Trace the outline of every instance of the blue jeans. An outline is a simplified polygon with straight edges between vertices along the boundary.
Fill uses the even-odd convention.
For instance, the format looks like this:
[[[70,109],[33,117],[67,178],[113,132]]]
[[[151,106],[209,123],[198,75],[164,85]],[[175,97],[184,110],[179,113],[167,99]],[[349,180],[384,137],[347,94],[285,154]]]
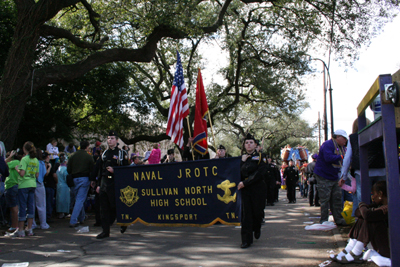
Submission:
[[[14,207],[18,206],[18,184],[15,185],[11,187],[6,190],[5,191],[5,195],[7,206],[11,208],[12,207]]]
[[[35,200],[35,187],[29,187],[31,188],[26,188],[18,189],[19,214],[18,217],[19,217],[19,221],[25,221],[27,217],[28,218],[33,218],[34,216]]]
[[[75,224],[79,222],[83,222],[85,217],[85,213],[84,204],[87,198],[87,194],[89,189],[90,183],[89,178],[87,177],[77,177],[79,178],[74,178],[74,183],[75,185],[73,189],[75,193],[75,203],[71,217],[70,222],[71,225]]]
[[[46,194],[46,216],[47,220],[50,220],[52,216],[52,214],[54,207],[54,199],[55,191],[53,188],[47,187],[45,188]]]

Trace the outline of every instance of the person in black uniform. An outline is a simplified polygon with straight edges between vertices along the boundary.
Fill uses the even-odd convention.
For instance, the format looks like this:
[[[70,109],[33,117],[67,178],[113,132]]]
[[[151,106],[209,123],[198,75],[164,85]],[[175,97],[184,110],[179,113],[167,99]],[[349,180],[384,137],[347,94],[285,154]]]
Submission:
[[[107,143],[109,148],[102,153],[101,157],[97,160],[94,173],[94,176],[99,175],[99,181],[100,183],[95,190],[99,193],[100,199],[100,203],[102,232],[95,238],[102,239],[110,236],[110,225],[116,220],[116,203],[115,196],[114,171],[113,166],[120,166],[129,165],[127,151],[117,148],[118,137],[116,131],[110,131],[107,139]],[[125,226],[121,226],[121,233],[124,233],[127,227]],[[92,176],[92,181],[95,181],[95,177]]]
[[[295,168],[293,160],[289,160],[289,165],[285,170],[283,176],[287,186],[287,196],[289,203],[296,203],[296,183],[298,182],[299,176],[298,170]]]
[[[274,202],[279,202],[279,191],[281,187],[281,174],[279,169],[276,164],[276,161],[272,161],[272,159],[271,158],[271,163],[275,168],[275,182],[276,180],[274,191]]]
[[[170,149],[167,151],[167,155],[166,155],[161,159],[161,163],[169,163],[176,162],[175,155],[175,151],[174,149]]]
[[[216,156],[215,155],[214,159],[227,158],[229,157],[227,153],[226,154],[226,149],[222,144],[218,146]]]
[[[249,248],[253,242],[253,231],[254,233],[254,238],[259,240],[261,233],[261,226],[263,211],[265,203],[265,198],[266,186],[264,180],[266,163],[262,159],[261,153],[256,151],[256,142],[254,136],[248,133],[244,141],[244,149],[245,153],[242,155],[241,168],[241,182],[237,185],[238,190],[241,190],[242,205],[241,232],[241,240],[242,238],[241,248]]]
[[[272,159],[270,155],[267,156],[266,175],[265,181],[267,188],[267,206],[272,206],[276,205],[274,203],[277,198],[276,191],[277,183],[281,184],[280,183],[280,178],[279,171],[276,166],[272,163]]]

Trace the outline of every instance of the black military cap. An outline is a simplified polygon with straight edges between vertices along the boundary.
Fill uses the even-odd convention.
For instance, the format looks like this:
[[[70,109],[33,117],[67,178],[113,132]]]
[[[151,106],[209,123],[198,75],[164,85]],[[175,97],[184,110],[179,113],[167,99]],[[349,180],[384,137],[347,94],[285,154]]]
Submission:
[[[118,135],[116,131],[112,130],[111,130],[108,135],[109,136],[113,136],[118,137]]]
[[[169,149],[167,152],[168,155],[174,154],[174,149]]]
[[[218,149],[222,149],[226,150],[226,149],[223,145],[219,145],[218,148]]]
[[[249,133],[248,132],[244,140],[254,140],[256,143],[256,140],[254,136]]]

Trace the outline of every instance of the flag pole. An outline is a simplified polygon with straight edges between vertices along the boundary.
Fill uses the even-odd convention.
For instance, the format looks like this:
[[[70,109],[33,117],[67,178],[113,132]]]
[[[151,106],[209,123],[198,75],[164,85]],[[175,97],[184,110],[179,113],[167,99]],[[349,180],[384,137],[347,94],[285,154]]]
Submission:
[[[212,122],[209,110],[208,113],[207,111],[210,123],[212,134],[213,136],[214,146],[216,150],[217,148],[215,141],[215,138],[213,130]]]
[[[190,124],[188,116],[186,118],[187,120],[187,122],[189,134],[190,139],[192,137],[190,128]],[[193,162],[195,160],[194,155],[193,146],[193,142],[192,142],[191,147],[192,149],[191,150]]]

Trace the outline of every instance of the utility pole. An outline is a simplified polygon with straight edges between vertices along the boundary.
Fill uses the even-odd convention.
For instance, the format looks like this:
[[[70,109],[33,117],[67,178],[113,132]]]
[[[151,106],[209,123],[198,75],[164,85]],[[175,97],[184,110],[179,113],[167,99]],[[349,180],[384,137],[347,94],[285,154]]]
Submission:
[[[324,132],[325,140],[326,142],[328,138],[327,119],[327,108],[326,91],[327,93],[326,86],[325,68],[325,64],[326,63],[322,62],[323,66],[323,86],[324,104],[324,112],[323,117],[324,123]]]
[[[322,146],[321,145],[321,122],[320,117],[320,113],[318,110],[318,133],[319,145],[318,147]]]

